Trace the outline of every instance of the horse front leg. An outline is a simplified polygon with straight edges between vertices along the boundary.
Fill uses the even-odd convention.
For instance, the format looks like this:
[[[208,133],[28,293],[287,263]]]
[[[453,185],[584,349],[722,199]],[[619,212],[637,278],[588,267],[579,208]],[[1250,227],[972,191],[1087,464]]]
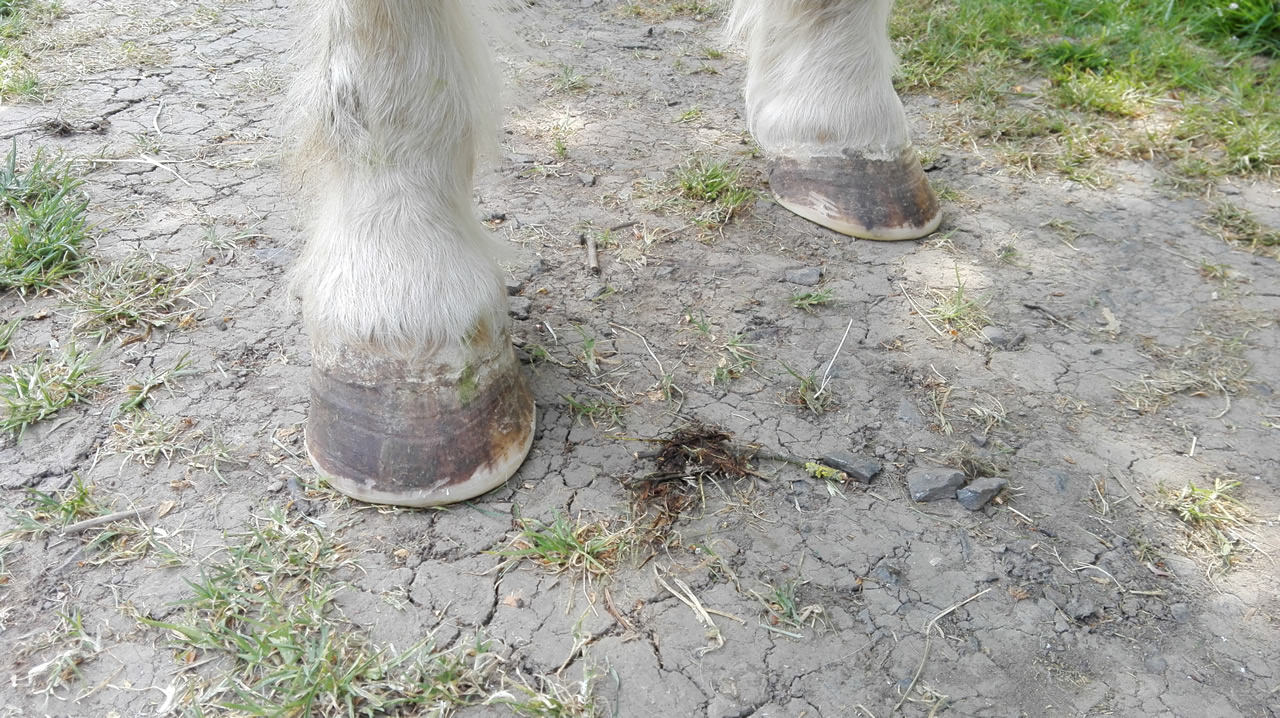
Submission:
[[[891,84],[894,59],[888,36],[888,21],[892,0],[736,0],[731,20],[731,31],[745,39],[748,51],[748,73],[745,90],[748,124],[759,145],[771,156],[769,182],[778,203],[801,216],[841,233],[868,239],[893,240],[920,238],[936,230],[942,215],[910,142],[904,110]]]
[[[471,197],[477,147],[497,132],[496,82],[487,49],[463,0],[317,0],[303,41],[304,64],[295,98],[302,109],[300,164],[303,179],[314,195],[309,240],[296,269],[295,282],[312,348],[311,403],[306,441],[313,465],[337,490],[366,502],[426,506],[468,499],[500,485],[517,469],[531,446],[535,407],[511,348],[497,244],[479,224]]]

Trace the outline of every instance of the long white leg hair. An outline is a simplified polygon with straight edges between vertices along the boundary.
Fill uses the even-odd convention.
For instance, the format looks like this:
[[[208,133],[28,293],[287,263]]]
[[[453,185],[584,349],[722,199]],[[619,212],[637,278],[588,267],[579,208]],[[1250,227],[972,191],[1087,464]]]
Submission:
[[[909,144],[905,114],[891,82],[895,61],[886,29],[893,0],[735,0],[729,23],[729,34],[746,42],[749,60],[748,75],[745,89],[748,125],[762,148],[771,153],[795,157],[836,153],[845,148],[871,155],[889,156]]]
[[[389,351],[412,351],[462,340],[486,321],[492,327],[505,320],[506,302],[496,261],[501,250],[474,215],[472,192],[475,157],[498,135],[498,85],[489,50],[474,16],[478,9],[472,0],[312,0],[310,25],[301,34],[302,67],[292,97],[298,116],[296,134],[301,177],[312,196],[310,239],[297,264],[293,282],[312,341],[337,346],[371,345]]]

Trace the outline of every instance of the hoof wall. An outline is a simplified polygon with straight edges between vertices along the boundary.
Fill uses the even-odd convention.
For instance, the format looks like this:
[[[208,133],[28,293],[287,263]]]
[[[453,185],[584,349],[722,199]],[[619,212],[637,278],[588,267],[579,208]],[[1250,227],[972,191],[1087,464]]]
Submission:
[[[501,486],[521,465],[532,443],[535,416],[533,400],[505,333],[484,345],[453,352],[457,357],[389,358],[351,349],[316,350],[311,383],[311,407],[305,442],[314,467],[338,492],[369,503],[421,507],[467,500]]]
[[[940,207],[912,147],[907,147],[896,155],[882,159],[873,159],[847,150],[842,156],[815,157],[802,159],[780,158],[770,167],[769,180],[775,199],[779,204],[798,215],[825,227],[850,236],[874,240],[905,240],[921,238],[936,230],[941,220]]]

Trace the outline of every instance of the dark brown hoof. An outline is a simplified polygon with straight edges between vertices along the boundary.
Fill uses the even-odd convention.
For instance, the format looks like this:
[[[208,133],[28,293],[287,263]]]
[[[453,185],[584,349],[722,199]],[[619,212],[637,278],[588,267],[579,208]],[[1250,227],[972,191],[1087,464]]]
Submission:
[[[421,357],[391,357],[356,348],[315,348],[311,381],[311,405],[306,442],[313,466],[337,491],[365,502],[417,507],[445,504],[470,499],[502,485],[521,465],[531,445],[535,419],[533,399],[518,365],[505,330],[463,346]]]
[[[939,205],[913,149],[907,146],[895,155],[875,159],[846,150],[841,156],[777,159],[770,168],[769,181],[774,195],[779,204],[802,217],[840,233],[860,238],[876,240],[908,240],[926,236],[938,228],[941,218]]]

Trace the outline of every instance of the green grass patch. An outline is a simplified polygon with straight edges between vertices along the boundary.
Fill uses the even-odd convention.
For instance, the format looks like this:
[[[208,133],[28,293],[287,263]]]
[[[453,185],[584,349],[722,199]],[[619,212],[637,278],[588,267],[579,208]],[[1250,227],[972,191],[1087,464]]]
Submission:
[[[822,288],[824,289],[793,293],[790,299],[791,306],[811,314],[816,313],[817,307],[823,306],[834,302],[834,290],[827,288]]]
[[[1238,562],[1242,555],[1256,549],[1256,544],[1246,527],[1254,521],[1253,511],[1238,497],[1240,482],[1219,477],[1214,479],[1212,487],[1203,487],[1191,482],[1176,490],[1164,488],[1167,506],[1185,526],[1189,545],[1214,559],[1218,570],[1228,570]]]
[[[564,515],[557,515],[552,521],[546,522],[530,519],[516,519],[520,531],[508,546],[494,552],[498,555],[514,561],[528,560],[553,573],[567,572],[584,575],[589,579],[605,577],[611,574],[632,542],[633,531],[628,528],[612,529],[606,520],[587,522],[575,521]]]
[[[901,0],[892,20],[892,34],[903,62],[899,83],[904,90],[938,92],[962,100],[957,121],[950,124],[951,140],[974,135],[1010,152],[1033,170],[1048,169],[1069,174],[1095,157],[1165,158],[1181,171],[1193,158],[1196,171],[1212,177],[1228,174],[1270,174],[1280,168],[1280,24],[1274,0],[1231,2],[1145,0]]]
[[[680,196],[694,205],[692,213],[697,224],[706,227],[720,226],[726,224],[756,198],[756,190],[748,185],[742,175],[742,170],[726,161],[717,161],[698,155],[674,171],[674,183]]]
[[[529,681],[503,674],[504,660],[488,640],[479,635],[451,646],[436,646],[429,635],[403,651],[375,644],[362,629],[343,618],[334,600],[346,587],[332,575],[353,566],[354,551],[306,522],[293,519],[278,509],[255,521],[254,527],[204,565],[199,579],[190,583],[191,594],[173,621],[140,620],[169,634],[177,660],[184,665],[215,657],[217,669],[193,676],[184,696],[185,707],[199,715],[269,716],[446,715],[463,706],[499,705],[518,715],[593,715],[595,711],[587,680],[572,690],[545,680]]]
[[[36,20],[43,19],[53,14],[55,8],[49,4],[24,0],[0,0],[0,100],[18,98],[35,97],[39,95],[39,84],[35,73],[29,67],[29,57],[18,42]]]
[[[19,168],[15,143],[8,154],[0,172],[0,291],[13,288],[24,294],[45,290],[61,279],[76,272],[84,260],[81,247],[86,240],[88,229],[86,214],[88,202],[80,190],[81,180],[72,174],[69,163],[57,158],[51,159],[43,152],[37,152],[29,167]]]
[[[1205,216],[1202,226],[1208,231],[1220,237],[1227,242],[1246,246],[1252,251],[1266,252],[1276,257],[1280,242],[1280,231],[1262,224],[1249,211],[1229,202],[1220,202]]]
[[[195,315],[203,306],[197,292],[198,277],[190,268],[177,269],[144,255],[135,255],[107,265],[92,265],[87,268],[82,279],[68,295],[69,303],[82,314],[76,329],[108,335],[132,329],[150,333],[153,329],[166,327],[189,328],[195,326]]]
[[[77,473],[69,487],[51,492],[44,492],[34,489],[27,489],[27,504],[7,514],[14,525],[6,534],[19,538],[40,537],[79,521],[107,514],[110,509],[95,497],[95,485],[85,483]]]
[[[198,714],[233,715],[311,715],[315,717],[358,715],[448,715],[465,705],[501,705],[518,715],[589,715],[595,712],[585,680],[577,691],[503,674],[504,660],[482,635],[451,646],[436,646],[429,635],[403,652],[374,644],[365,632],[342,617],[333,600],[345,588],[332,574],[353,566],[353,550],[306,522],[296,521],[277,508],[205,565],[174,621],[141,620],[149,626],[164,629],[172,638],[176,658],[185,665],[206,658],[219,658],[218,670],[194,675],[186,693],[186,706]]]
[[[53,356],[42,354],[30,363],[10,366],[8,372],[0,375],[0,396],[5,412],[0,418],[0,432],[9,433],[19,438],[29,426],[55,415],[61,410],[78,402],[88,401],[106,380],[98,373],[94,358],[90,353],[81,351],[72,345],[65,348],[61,354]]]

